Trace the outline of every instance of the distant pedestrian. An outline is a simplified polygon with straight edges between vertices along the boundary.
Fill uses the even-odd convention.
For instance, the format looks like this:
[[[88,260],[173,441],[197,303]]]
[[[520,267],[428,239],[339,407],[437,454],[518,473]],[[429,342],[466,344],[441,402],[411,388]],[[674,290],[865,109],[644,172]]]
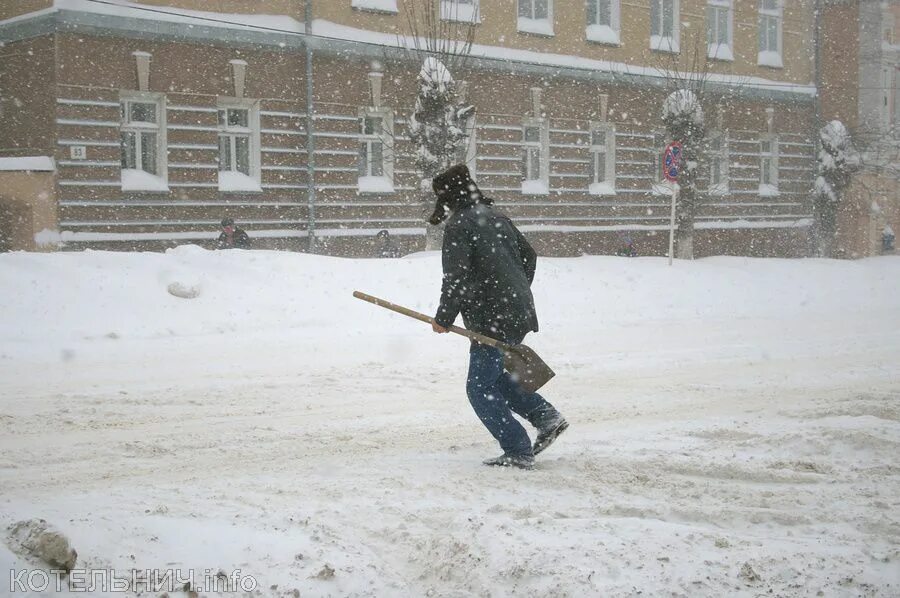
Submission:
[[[390,235],[389,230],[382,230],[377,233],[376,237],[378,241],[378,256],[384,258],[396,258],[402,256],[399,248]]]
[[[236,227],[233,218],[226,218],[221,221],[222,231],[218,239],[217,248],[222,249],[236,248],[243,249],[249,249],[251,245],[250,239],[246,232],[240,228]]]
[[[627,235],[622,238],[622,244],[616,252],[616,256],[627,257],[636,257],[637,254],[632,237],[629,235]]]
[[[428,222],[436,226],[449,217],[445,226],[442,252],[443,278],[440,304],[432,326],[436,333],[446,333],[460,313],[466,328],[509,344],[520,344],[527,332],[539,330],[530,286],[535,274],[537,255],[525,238],[509,219],[491,208],[492,200],[483,196],[464,165],[456,165],[433,179],[433,190],[437,196],[435,210]],[[476,414],[504,451],[501,456],[485,461],[486,465],[514,467],[529,469],[533,467],[535,455],[547,448],[569,425],[560,413],[538,394],[525,392],[504,370],[502,352],[497,348],[474,342],[470,348],[467,395]],[[537,437],[533,446],[524,427],[511,415],[514,411],[537,429]]]

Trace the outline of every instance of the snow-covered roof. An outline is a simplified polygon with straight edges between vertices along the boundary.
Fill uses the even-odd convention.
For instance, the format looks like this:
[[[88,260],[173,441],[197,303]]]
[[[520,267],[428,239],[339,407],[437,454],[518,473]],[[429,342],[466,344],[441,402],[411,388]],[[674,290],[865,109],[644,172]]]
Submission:
[[[474,44],[471,49],[471,57],[503,61],[511,63],[524,63],[545,66],[657,78],[663,81],[667,74],[661,69],[650,66],[641,66],[605,60],[589,59],[581,56],[558,54],[487,45]],[[415,47],[414,41],[392,33],[385,33],[355,28],[322,19],[315,19],[312,23],[313,36],[324,38],[393,47]],[[813,96],[817,95],[814,83],[802,84],[771,80],[759,77],[750,77],[712,73],[708,75],[708,82],[727,86],[763,89],[774,92],[785,92]]]
[[[51,172],[55,171],[55,165],[54,161],[51,157],[43,156],[30,156],[28,157],[10,157],[0,158],[0,171],[38,171]]]
[[[62,10],[139,19],[234,29],[270,29],[278,32],[291,33],[303,33],[304,23],[285,15],[247,14],[230,14],[218,12],[190,10],[165,6],[161,7],[122,0],[105,0],[101,3],[87,0],[54,0],[52,7],[0,21],[0,25],[8,24],[58,12]]]

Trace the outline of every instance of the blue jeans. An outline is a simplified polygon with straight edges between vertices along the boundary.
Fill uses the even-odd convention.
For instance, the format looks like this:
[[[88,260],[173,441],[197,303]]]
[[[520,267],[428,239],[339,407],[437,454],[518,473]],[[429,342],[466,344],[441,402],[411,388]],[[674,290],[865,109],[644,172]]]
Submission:
[[[504,370],[501,350],[496,348],[473,342],[470,349],[470,359],[467,383],[467,395],[476,414],[488,430],[499,443],[504,453],[512,455],[532,455],[532,445],[527,433],[522,425],[511,414],[516,413],[538,429],[542,429],[559,416],[557,410],[537,393],[528,393],[522,390]]]

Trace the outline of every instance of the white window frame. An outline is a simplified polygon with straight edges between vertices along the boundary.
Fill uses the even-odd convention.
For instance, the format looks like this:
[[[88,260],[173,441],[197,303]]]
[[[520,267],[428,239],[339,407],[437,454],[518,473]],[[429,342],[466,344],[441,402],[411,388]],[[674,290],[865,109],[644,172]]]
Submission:
[[[473,179],[477,177],[477,133],[476,115],[473,113],[467,121],[465,130],[467,135],[466,142],[463,152],[464,161],[468,168]]]
[[[359,110],[359,154],[358,189],[360,193],[394,193],[394,158],[393,154],[394,114],[391,109],[382,107],[366,107]],[[372,146],[376,143],[381,144],[381,152],[382,156],[381,165],[382,175],[372,175],[371,163]],[[371,134],[366,133],[366,118],[380,118],[382,123],[381,131]],[[365,166],[363,166],[362,147],[364,143],[367,148]],[[377,185],[372,186],[373,182]]]
[[[554,11],[553,0],[547,0],[547,11],[548,13],[546,17],[534,17],[535,3],[539,0],[516,0],[517,20],[517,30],[520,32],[546,36],[554,36]],[[521,7],[525,5],[530,7],[530,17],[521,16]]]
[[[675,53],[680,52],[680,4],[679,0],[651,0],[650,17],[650,49],[655,51]],[[672,6],[672,36],[663,35],[665,28],[665,5],[670,2]],[[653,11],[652,6],[658,3],[659,7],[659,34],[653,35]]]
[[[734,37],[733,31],[734,13],[734,0],[708,0],[706,12],[707,42],[708,58],[725,61],[734,61],[733,49]],[[726,43],[718,42],[720,32],[718,15],[721,11],[726,11]],[[710,33],[713,33],[713,42],[709,41]]]
[[[153,131],[156,135],[156,173],[146,173],[159,179],[159,184],[143,188],[125,187],[123,181],[123,191],[154,192],[168,192],[167,161],[166,157],[167,149],[166,98],[165,94],[152,92],[122,91],[120,95],[120,108],[121,116],[120,135],[127,133],[136,133],[135,153],[139,156],[142,140],[139,133]],[[156,123],[152,125],[148,123],[130,122],[130,103],[139,103],[156,104]],[[137,170],[147,172],[142,168],[134,168]],[[124,145],[119,152],[124,153]]]
[[[729,153],[728,139],[724,132],[714,131],[709,134],[708,139],[709,150],[708,155],[708,160],[710,165],[708,194],[719,196],[727,195],[730,190],[729,165],[730,158]],[[719,143],[718,153],[713,153],[713,145],[714,141]],[[715,180],[716,168],[718,166],[719,178],[718,182]]]
[[[397,0],[351,0],[351,8],[364,11],[379,13],[394,14],[398,14]]]
[[[231,151],[232,161],[236,161],[236,137],[244,137],[248,138],[248,157],[249,173],[242,173],[257,184],[257,188],[240,189],[240,192],[255,191],[262,191],[261,184],[261,157],[259,100],[219,97],[217,104],[217,111],[233,109],[246,110],[248,114],[248,128],[227,125],[227,113],[225,124],[219,122],[218,138],[228,137]],[[229,164],[225,169],[221,163],[222,157],[220,144],[219,171],[228,171],[241,172]],[[233,191],[230,189],[222,188],[220,179],[220,191]]]
[[[451,21],[466,23],[480,23],[480,0],[440,0],[441,19]]]
[[[590,167],[591,183],[589,187],[589,193],[596,196],[611,195],[616,195],[616,163],[615,126],[608,122],[592,122],[590,130],[590,149],[591,163]],[[603,180],[598,180],[598,172],[597,163],[599,155],[603,155],[605,159],[604,164]],[[597,134],[605,136],[602,144],[595,143],[595,138]]]
[[[522,162],[522,193],[528,195],[549,195],[549,124],[546,118],[530,118],[524,120],[522,132],[522,145],[523,149]],[[538,151],[538,178],[528,177],[534,174],[529,167],[531,153]],[[526,141],[526,131],[536,127],[539,131],[539,141]]]
[[[765,2],[768,0],[758,0],[759,4],[758,27],[758,64],[762,66],[768,66],[774,68],[783,68],[783,15],[784,9],[783,0],[770,0],[776,3],[776,8],[772,9],[765,8]],[[772,50],[768,44],[768,29],[766,25],[771,19],[775,19],[776,29],[777,50]],[[764,46],[763,42],[764,38],[766,42]]]
[[[586,0],[586,5],[594,6],[594,11],[596,18],[595,22],[588,21],[586,25],[586,39],[594,42],[611,45],[621,45],[620,12],[620,0]],[[600,4],[608,4],[609,8],[610,20],[609,24],[599,24]],[[585,13],[589,16],[589,12]]]
[[[767,135],[760,138],[760,164],[759,195],[764,197],[779,196],[779,153],[778,140],[777,136],[771,135]],[[769,163],[768,168],[769,176],[769,180],[765,181],[766,165],[767,160]],[[769,151],[765,152],[762,145],[766,143],[769,143]]]

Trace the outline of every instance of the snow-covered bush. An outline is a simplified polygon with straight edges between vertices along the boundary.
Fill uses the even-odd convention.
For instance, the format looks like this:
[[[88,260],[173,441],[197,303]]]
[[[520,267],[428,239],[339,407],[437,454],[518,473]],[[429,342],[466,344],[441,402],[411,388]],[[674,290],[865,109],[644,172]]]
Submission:
[[[816,197],[821,201],[838,202],[844,189],[849,185],[852,175],[860,168],[860,157],[852,142],[850,135],[843,123],[837,120],[832,120],[823,127],[819,133],[819,137],[821,148],[818,155],[818,174],[815,184]]]
[[[818,255],[827,257],[832,255],[837,228],[837,213],[844,191],[849,186],[853,174],[860,169],[860,156],[854,146],[850,135],[844,124],[837,120],[832,120],[819,131],[820,150],[818,154],[818,173],[814,187],[814,204],[816,219],[815,227],[816,249]]]

